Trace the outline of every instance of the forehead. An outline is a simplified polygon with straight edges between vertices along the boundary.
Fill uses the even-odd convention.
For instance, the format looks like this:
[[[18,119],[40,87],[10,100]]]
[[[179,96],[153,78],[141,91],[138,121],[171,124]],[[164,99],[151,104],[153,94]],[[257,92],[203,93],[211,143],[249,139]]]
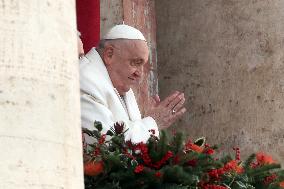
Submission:
[[[141,58],[145,59],[149,56],[149,52],[148,48],[147,43],[146,41],[138,40],[123,40],[119,45],[122,52],[125,56],[130,56],[134,58]]]

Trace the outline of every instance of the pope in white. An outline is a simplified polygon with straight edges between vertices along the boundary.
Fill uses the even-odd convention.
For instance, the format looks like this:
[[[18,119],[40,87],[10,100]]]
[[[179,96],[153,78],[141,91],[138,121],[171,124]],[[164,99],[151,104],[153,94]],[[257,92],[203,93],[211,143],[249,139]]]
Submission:
[[[98,48],[92,48],[84,57],[80,59],[80,80],[81,102],[81,113],[82,127],[94,130],[94,121],[100,121],[103,126],[103,133],[106,133],[109,128],[113,126],[115,122],[123,122],[128,130],[126,133],[126,140],[130,140],[135,143],[142,142],[146,142],[150,136],[149,130],[156,130],[155,134],[159,136],[159,130],[167,128],[186,112],[184,105],[185,98],[183,93],[176,91],[161,102],[158,96],[154,96],[154,104],[147,109],[145,117],[142,118],[133,92],[131,87],[138,85],[143,75],[143,69],[148,60],[149,54],[147,43],[142,33],[138,30],[130,26],[123,24],[114,26],[100,41]],[[85,141],[88,142],[88,137]]]

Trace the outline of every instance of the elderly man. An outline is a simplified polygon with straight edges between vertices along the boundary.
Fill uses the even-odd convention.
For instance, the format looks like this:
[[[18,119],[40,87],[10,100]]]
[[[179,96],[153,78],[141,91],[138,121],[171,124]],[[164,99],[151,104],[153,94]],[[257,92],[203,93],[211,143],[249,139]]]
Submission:
[[[126,140],[130,140],[133,142],[146,142],[150,135],[149,130],[155,130],[157,136],[159,132],[159,129],[163,129],[167,128],[181,116],[186,110],[183,106],[185,99],[183,93],[175,92],[164,100],[160,101],[158,97],[155,97],[155,104],[148,109],[146,116],[142,118],[131,87],[138,85],[143,75],[143,66],[148,62],[149,52],[147,43],[142,33],[138,30],[130,26],[122,24],[114,26],[100,42],[97,49],[93,48],[81,59],[80,68],[81,102],[81,109],[82,127],[93,129],[93,125],[94,121],[98,121],[102,122],[104,133],[116,122],[123,122],[128,130],[126,133]]]

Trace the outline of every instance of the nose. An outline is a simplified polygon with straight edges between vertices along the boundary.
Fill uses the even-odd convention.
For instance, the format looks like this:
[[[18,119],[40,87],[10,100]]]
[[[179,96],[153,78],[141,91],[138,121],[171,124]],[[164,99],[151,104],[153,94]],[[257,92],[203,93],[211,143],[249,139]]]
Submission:
[[[143,66],[138,67],[135,71],[134,74],[134,76],[137,78],[141,78],[143,75]]]

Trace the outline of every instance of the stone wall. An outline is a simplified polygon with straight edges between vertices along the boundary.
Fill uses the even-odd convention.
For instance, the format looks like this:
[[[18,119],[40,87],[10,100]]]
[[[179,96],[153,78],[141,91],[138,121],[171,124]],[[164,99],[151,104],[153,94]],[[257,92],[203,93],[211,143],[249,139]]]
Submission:
[[[261,150],[269,152],[279,161],[284,163],[284,59],[284,1],[272,0],[268,1],[258,0],[181,0],[177,1],[173,0],[156,0],[158,66],[160,94],[165,97],[170,91],[178,89],[185,92],[187,99],[187,107],[188,111],[179,123],[179,127],[186,131],[191,137],[206,136],[210,143],[222,143],[225,150],[238,145],[245,154]]]

